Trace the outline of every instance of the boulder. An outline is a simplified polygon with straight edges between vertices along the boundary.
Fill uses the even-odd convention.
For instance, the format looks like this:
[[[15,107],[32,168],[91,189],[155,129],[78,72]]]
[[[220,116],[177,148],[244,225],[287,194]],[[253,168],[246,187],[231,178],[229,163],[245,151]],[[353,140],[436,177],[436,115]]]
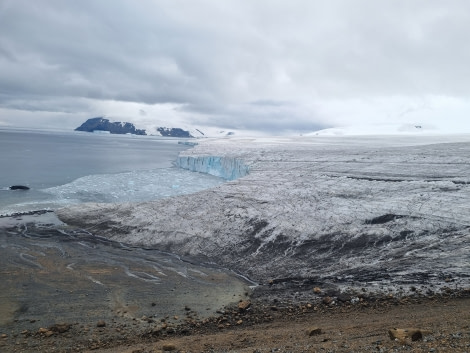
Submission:
[[[13,185],[8,188],[11,190],[29,190],[30,188],[26,186],[22,185]]]
[[[174,351],[176,350],[176,346],[174,344],[170,343],[166,343],[162,345],[162,350],[165,351]]]
[[[67,323],[58,323],[60,324],[56,324],[50,327],[49,328],[50,331],[58,333],[64,333],[70,330],[70,329],[72,325]]]
[[[307,335],[309,336],[320,335],[322,332],[321,328],[314,326],[315,327],[310,327],[307,331]]]
[[[423,339],[424,336],[430,334],[430,331],[413,328],[401,329],[397,328],[393,328],[388,331],[390,339],[393,340],[397,340],[401,342],[404,342],[408,340],[414,341],[418,341]]]
[[[248,309],[251,305],[251,302],[249,301],[241,301],[238,303],[238,307],[240,311],[244,311]]]

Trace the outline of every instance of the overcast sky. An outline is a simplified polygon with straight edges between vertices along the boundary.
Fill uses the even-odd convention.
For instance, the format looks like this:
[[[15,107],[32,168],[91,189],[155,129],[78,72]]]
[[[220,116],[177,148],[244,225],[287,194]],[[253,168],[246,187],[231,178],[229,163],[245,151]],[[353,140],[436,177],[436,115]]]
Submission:
[[[328,127],[373,124],[417,124],[450,131],[470,132],[470,0],[460,0],[164,0],[0,0],[0,126],[9,125],[28,127],[75,128],[88,118],[105,115],[114,120],[161,124],[167,126],[186,124],[200,127],[212,126],[228,129],[262,130],[277,133],[302,133]]]

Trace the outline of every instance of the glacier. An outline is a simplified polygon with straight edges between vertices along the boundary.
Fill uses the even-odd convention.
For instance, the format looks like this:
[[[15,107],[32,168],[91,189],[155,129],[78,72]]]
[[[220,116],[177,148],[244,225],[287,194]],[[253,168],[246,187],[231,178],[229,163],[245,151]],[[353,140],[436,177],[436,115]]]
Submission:
[[[365,285],[382,290],[390,286],[411,287],[420,284],[446,287],[450,281],[456,287],[470,286],[470,135],[438,136],[347,136],[337,137],[311,136],[291,138],[237,138],[206,140],[191,149],[181,152],[176,164],[180,167],[223,177],[227,182],[207,190],[162,200],[127,204],[110,204],[90,203],[58,209],[56,214],[66,223],[87,229],[116,241],[152,247],[205,261],[215,262],[260,282],[332,283],[360,288]]]
[[[219,177],[228,180],[234,180],[247,175],[249,172],[249,167],[240,159],[228,157],[210,156],[179,156],[176,163],[180,168],[191,170],[191,171],[204,173]]]

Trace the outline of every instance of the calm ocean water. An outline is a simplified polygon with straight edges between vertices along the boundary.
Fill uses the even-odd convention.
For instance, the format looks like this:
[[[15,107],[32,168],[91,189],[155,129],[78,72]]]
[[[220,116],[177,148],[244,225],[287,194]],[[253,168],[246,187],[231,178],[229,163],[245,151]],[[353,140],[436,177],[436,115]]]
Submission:
[[[111,202],[144,201],[194,192],[221,184],[224,180],[208,175],[190,172],[173,166],[178,153],[188,147],[177,143],[180,140],[148,136],[94,134],[79,132],[59,132],[0,130],[0,215],[40,209],[53,209],[70,204],[86,202]],[[26,185],[31,189],[26,191],[6,189],[12,185]]]

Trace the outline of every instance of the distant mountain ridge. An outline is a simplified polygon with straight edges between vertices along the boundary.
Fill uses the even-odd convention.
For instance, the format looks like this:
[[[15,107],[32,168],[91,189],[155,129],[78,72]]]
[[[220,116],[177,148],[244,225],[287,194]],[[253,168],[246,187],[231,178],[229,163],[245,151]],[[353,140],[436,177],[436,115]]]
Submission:
[[[159,135],[167,137],[192,138],[195,137],[190,132],[180,128],[176,128],[158,127],[155,129],[155,133],[149,133],[144,129],[137,129],[133,123],[125,122],[111,122],[107,119],[103,117],[96,117],[89,119],[80,126],[75,129],[75,131],[96,132],[108,132],[112,134],[121,134],[150,135]],[[203,132],[197,129],[195,130],[203,136],[205,136]]]
[[[96,117],[94,118],[90,118],[79,127],[74,130],[76,131],[94,132],[99,131],[106,131],[113,134],[125,134],[146,135],[146,131],[141,129],[136,129],[133,123],[123,122],[111,122],[107,119],[102,117]]]
[[[159,127],[156,129],[162,136],[173,137],[190,138],[195,137],[191,135],[189,131],[184,130],[180,128],[171,128]]]

